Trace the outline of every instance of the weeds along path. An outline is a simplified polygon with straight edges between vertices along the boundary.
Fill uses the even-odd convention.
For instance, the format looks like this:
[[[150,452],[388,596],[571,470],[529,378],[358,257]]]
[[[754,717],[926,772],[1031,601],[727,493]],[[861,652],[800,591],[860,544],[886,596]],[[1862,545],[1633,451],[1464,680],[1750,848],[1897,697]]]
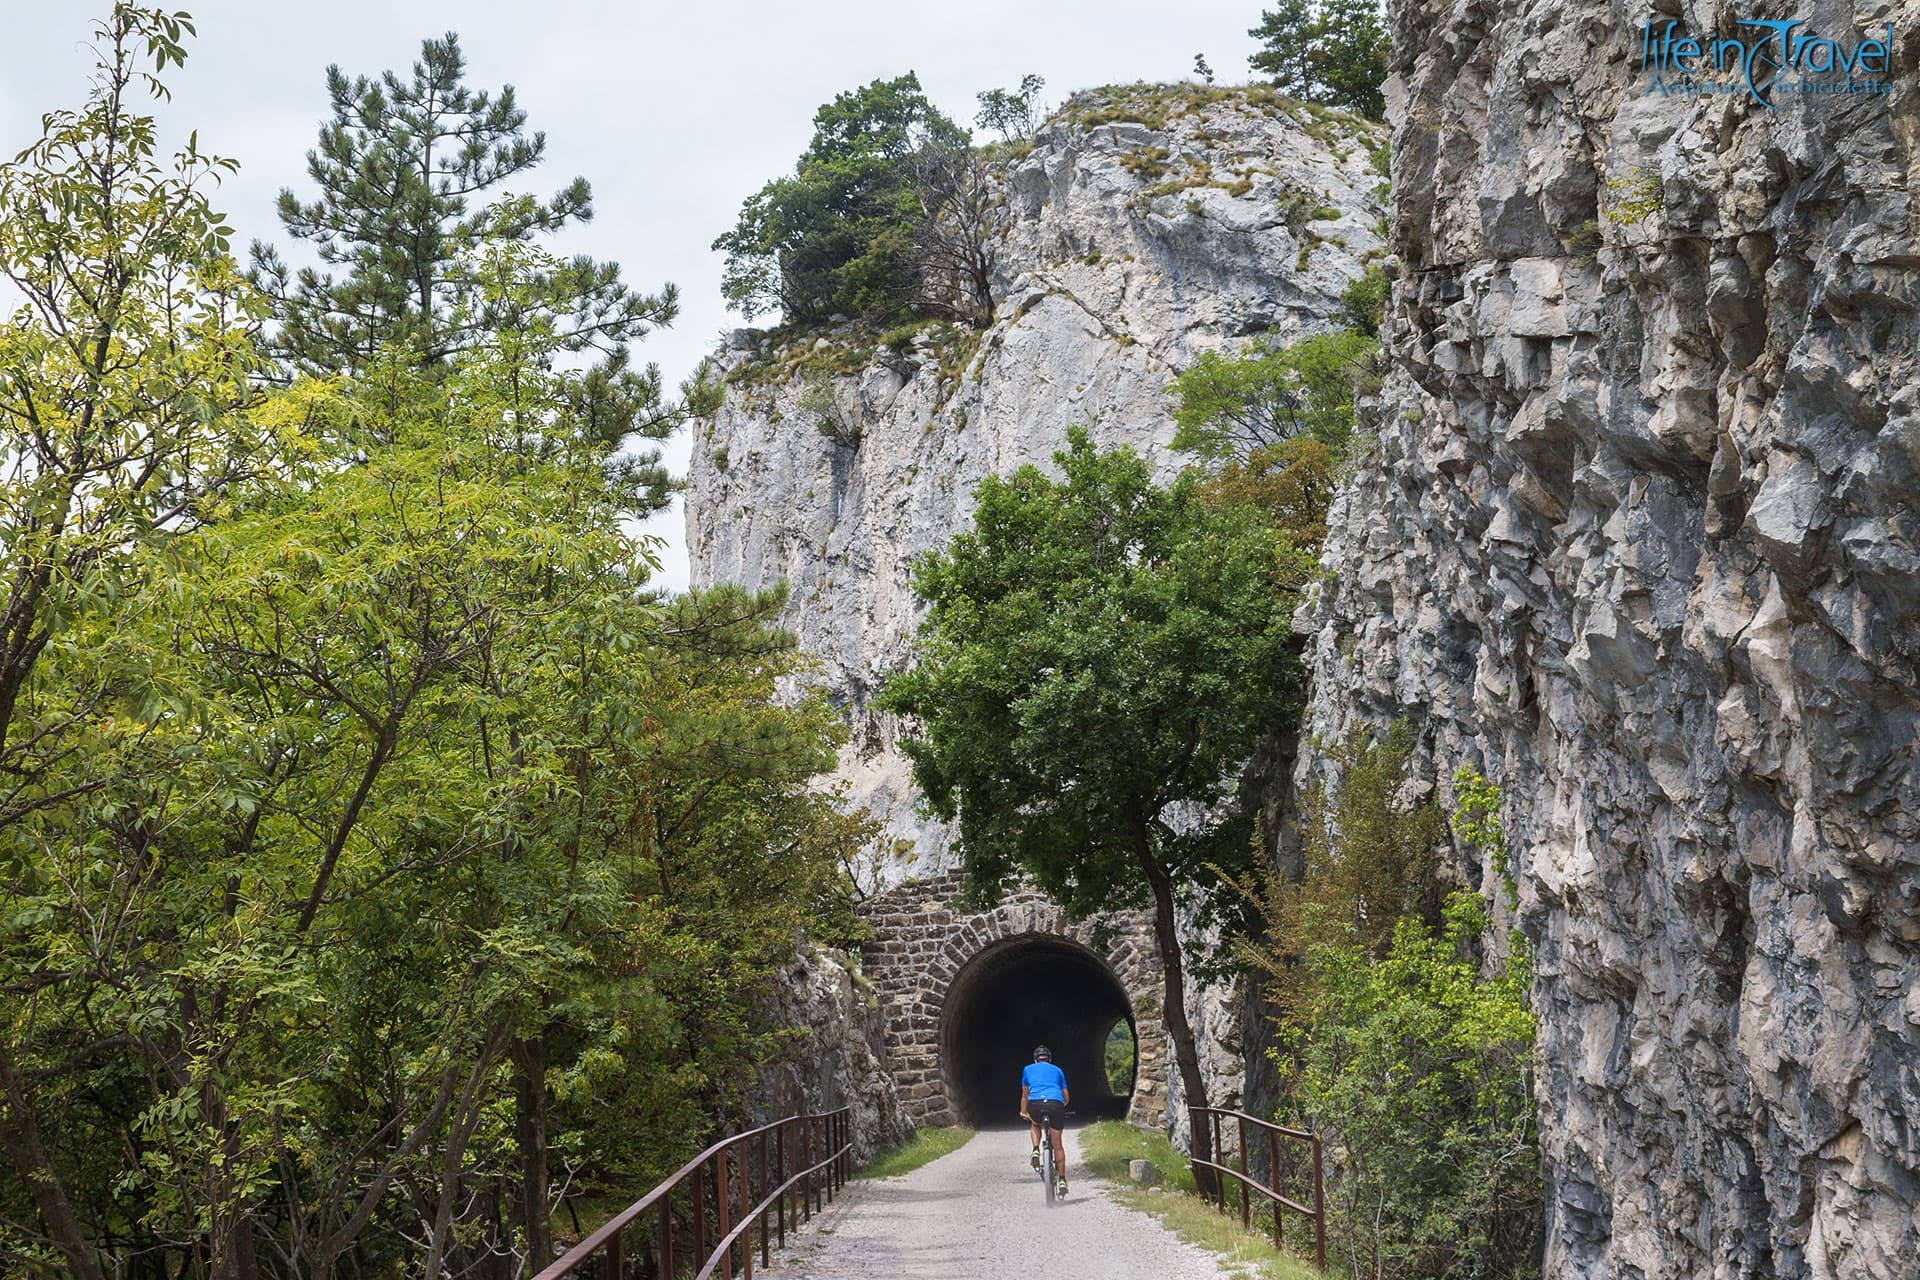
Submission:
[[[1224,1274],[1218,1258],[1179,1240],[1152,1217],[1119,1204],[1106,1193],[1109,1184],[1089,1178],[1072,1131],[1068,1132],[1071,1195],[1049,1210],[1037,1177],[1029,1167],[1025,1128],[983,1131],[956,1151],[897,1178],[860,1182],[783,1255],[769,1274],[784,1280],[997,1280],[1025,1276],[1057,1280],[1209,1280]]]

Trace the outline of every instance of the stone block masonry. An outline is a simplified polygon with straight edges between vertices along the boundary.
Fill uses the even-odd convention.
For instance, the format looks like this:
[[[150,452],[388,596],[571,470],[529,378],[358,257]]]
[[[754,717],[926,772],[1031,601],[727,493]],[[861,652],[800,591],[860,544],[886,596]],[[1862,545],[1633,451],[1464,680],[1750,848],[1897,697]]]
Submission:
[[[1148,916],[1138,911],[1111,912],[1076,924],[1068,922],[1060,905],[1031,890],[1018,891],[990,910],[971,911],[958,904],[965,878],[954,872],[897,887],[870,900],[861,910],[876,934],[862,949],[863,968],[882,1005],[886,1061],[906,1114],[916,1126],[1012,1120],[1019,1073],[1035,1037],[1051,1043],[1076,1092],[1076,1110],[1084,1099],[1098,1100],[1097,1081],[1088,1081],[1089,1057],[1119,1018],[1131,1020],[1138,1054],[1133,1089],[1124,1106],[1128,1119],[1157,1126],[1164,1122],[1171,1062],[1160,1017],[1163,972]]]

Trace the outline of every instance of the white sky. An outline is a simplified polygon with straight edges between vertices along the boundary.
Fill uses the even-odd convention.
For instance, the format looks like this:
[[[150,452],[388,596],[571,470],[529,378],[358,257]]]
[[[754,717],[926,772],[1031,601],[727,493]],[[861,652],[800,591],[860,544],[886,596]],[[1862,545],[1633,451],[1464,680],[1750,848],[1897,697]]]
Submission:
[[[170,138],[197,128],[202,148],[242,163],[217,203],[245,243],[257,237],[289,247],[272,207],[283,186],[311,199],[304,163],[326,110],[323,68],[335,62],[349,75],[408,74],[424,37],[458,31],[474,89],[513,84],[530,129],[547,133],[548,154],[527,185],[544,197],[578,174],[592,183],[597,217],[556,246],[619,262],[630,285],[649,291],[670,280],[681,290],[681,317],[638,345],[637,358],[658,363],[674,387],[739,317],[724,310],[718,290],[722,259],[707,246],[733,223],[743,199],[790,166],[810,139],[812,112],[842,90],[914,70],[933,101],[961,124],[972,125],[978,89],[1013,86],[1029,71],[1045,76],[1048,106],[1079,88],[1108,83],[1184,78],[1203,53],[1223,84],[1245,81],[1262,0],[1073,0],[817,1],[813,3],[549,0],[539,3],[331,0],[323,4],[266,0],[165,0],[166,9],[187,8],[198,28],[185,69],[168,68],[173,101],[156,110]],[[0,154],[8,158],[37,137],[42,112],[83,103],[92,62],[86,35],[111,0],[0,0]],[[685,586],[684,534],[677,509],[648,526],[666,541],[663,586]],[[676,473],[685,469],[685,434],[667,448]]]

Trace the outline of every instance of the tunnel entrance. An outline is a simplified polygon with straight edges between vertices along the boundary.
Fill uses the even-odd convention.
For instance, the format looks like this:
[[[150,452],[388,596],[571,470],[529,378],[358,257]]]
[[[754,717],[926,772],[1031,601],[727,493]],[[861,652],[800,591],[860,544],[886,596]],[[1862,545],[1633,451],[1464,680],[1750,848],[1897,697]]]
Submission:
[[[1119,1038],[1132,1045],[1133,1015],[1125,989],[1103,958],[1078,943],[1053,934],[1030,934],[1001,940],[978,952],[953,974],[941,1009],[939,1032],[941,1071],[955,1119],[973,1126],[1016,1124],[1020,1074],[1037,1044],[1047,1044],[1066,1077],[1079,1120],[1126,1117],[1133,1088],[1135,1063],[1108,1069],[1108,1042],[1117,1025],[1125,1024],[1129,1035]]]

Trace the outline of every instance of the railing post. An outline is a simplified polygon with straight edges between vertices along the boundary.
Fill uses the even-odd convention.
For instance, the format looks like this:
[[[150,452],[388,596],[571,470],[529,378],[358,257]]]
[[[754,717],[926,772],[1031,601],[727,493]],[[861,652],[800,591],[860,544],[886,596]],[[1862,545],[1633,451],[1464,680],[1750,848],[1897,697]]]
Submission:
[[[672,1250],[672,1225],[671,1210],[672,1194],[670,1192],[661,1199],[658,1256],[659,1275],[667,1280],[671,1280],[674,1273]]]
[[[1321,1139],[1316,1134],[1312,1139],[1312,1166],[1315,1215],[1315,1234],[1316,1266],[1325,1271],[1325,1214]]]
[[[716,1165],[716,1194],[718,1219],[716,1239],[723,1254],[723,1273],[730,1280],[733,1272],[731,1245],[725,1243],[730,1230],[731,1197],[729,1183],[728,1163],[729,1151],[724,1145],[717,1154]]]
[[[606,1280],[623,1280],[624,1265],[623,1250],[623,1232],[615,1231],[608,1241],[604,1274]]]
[[[1250,1228],[1251,1220],[1251,1191],[1247,1179],[1249,1171],[1247,1141],[1247,1128],[1246,1119],[1244,1115],[1237,1120],[1237,1129],[1239,1153],[1240,1191],[1241,1213],[1244,1228]]]
[[[836,1113],[835,1124],[835,1152],[836,1192],[844,1187],[849,1171],[850,1152],[848,1150],[849,1128],[849,1115],[844,1109]]]
[[[694,1254],[695,1258],[703,1262],[707,1255],[705,1224],[705,1209],[704,1164],[696,1164],[691,1175],[691,1212]]]
[[[1284,1194],[1281,1184],[1278,1151],[1278,1133],[1270,1129],[1267,1134],[1269,1159],[1268,1172],[1269,1185],[1277,1194]],[[1275,1246],[1277,1250],[1284,1247],[1283,1223],[1282,1205],[1277,1197],[1272,1204]]]
[[[790,1192],[785,1185],[790,1175],[787,1165],[785,1136],[786,1126],[784,1120],[774,1130],[775,1159],[778,1166],[777,1183],[781,1188],[778,1198],[777,1213],[777,1230],[779,1246],[784,1250],[787,1228],[787,1214],[790,1198]]]
[[[1211,1163],[1215,1166],[1224,1166],[1224,1157],[1223,1134],[1212,1113],[1207,1111],[1207,1121],[1210,1139]],[[1226,1212],[1226,1195],[1225,1184],[1218,1167],[1208,1169],[1209,1177],[1215,1190],[1215,1204],[1222,1212]]]
[[[815,1211],[814,1198],[814,1149],[812,1116],[804,1114],[801,1119],[802,1166],[805,1171],[802,1184],[802,1203],[805,1217],[808,1222]]]
[[[738,1144],[740,1181],[740,1213],[739,1222],[742,1228],[742,1234],[740,1242],[744,1280],[752,1280],[754,1263],[754,1246],[751,1214],[753,1202],[752,1191],[752,1141],[744,1140]]]

